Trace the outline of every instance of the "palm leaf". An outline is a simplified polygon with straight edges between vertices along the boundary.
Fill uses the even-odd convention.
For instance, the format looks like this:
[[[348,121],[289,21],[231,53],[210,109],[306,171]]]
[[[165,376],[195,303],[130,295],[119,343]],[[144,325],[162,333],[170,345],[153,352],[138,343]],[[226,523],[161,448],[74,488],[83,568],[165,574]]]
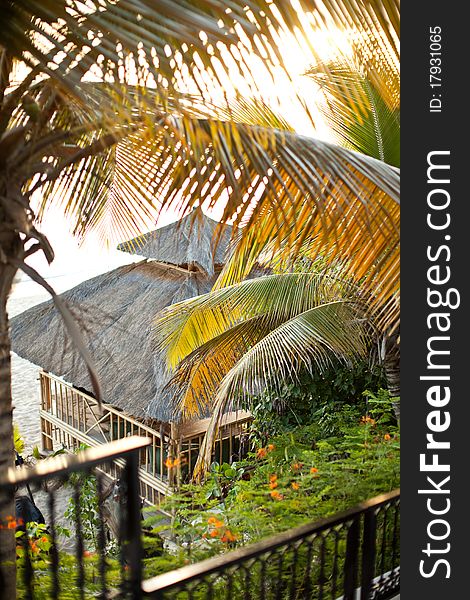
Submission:
[[[352,286],[337,278],[326,277],[321,273],[284,273],[255,277],[229,287],[221,288],[204,295],[189,299],[166,308],[156,316],[153,329],[156,350],[165,352],[169,368],[174,368],[186,357],[199,348],[243,322],[253,319],[263,318],[264,330],[271,330],[292,317],[322,303],[342,298],[352,297],[354,293]]]
[[[287,380],[294,380],[301,369],[311,370],[316,369],[323,370],[330,364],[332,355],[343,361],[352,360],[358,356],[367,354],[367,347],[364,323],[357,319],[357,312],[354,306],[347,302],[337,301],[312,308],[290,319],[272,331],[246,351],[220,382],[212,411],[211,419],[198,458],[193,475],[197,480],[205,473],[210,465],[213,445],[221,418],[226,409],[237,407],[242,397],[259,394],[263,389],[276,387]]]
[[[318,64],[306,73],[321,87],[325,97],[325,104],[321,107],[326,120],[342,145],[395,166],[399,167],[399,150],[400,144],[399,97],[391,107],[381,93],[381,88],[377,88],[358,65],[345,63],[335,63],[330,65]],[[398,90],[399,83],[397,79],[389,82],[389,86]],[[357,106],[362,106],[362,114],[357,117]]]
[[[273,324],[268,315],[260,315],[255,317],[248,318],[207,340],[179,362],[172,377],[165,388],[165,392],[171,396],[174,409],[174,418],[178,421],[182,419],[200,418],[212,413],[214,399],[220,384],[224,377],[247,351],[264,337],[272,331]]]

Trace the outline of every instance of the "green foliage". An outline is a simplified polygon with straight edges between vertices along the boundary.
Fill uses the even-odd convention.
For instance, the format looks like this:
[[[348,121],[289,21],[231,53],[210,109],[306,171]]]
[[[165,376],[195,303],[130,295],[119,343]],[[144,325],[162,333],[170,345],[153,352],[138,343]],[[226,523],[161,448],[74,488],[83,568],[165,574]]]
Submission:
[[[15,423],[13,426],[14,448],[17,453],[21,455],[24,451],[25,445],[24,440],[20,432],[18,425]]]
[[[318,402],[312,413],[311,422],[305,425],[286,428],[250,453],[245,460],[230,465],[226,463],[212,465],[209,476],[203,485],[186,485],[176,494],[168,498],[158,514],[153,513],[143,522],[144,577],[151,577],[258,540],[295,526],[337,513],[373,496],[396,488],[399,484],[399,430],[393,413],[392,400],[386,390],[380,388],[363,393],[352,402]],[[87,507],[94,507],[89,516],[80,504],[82,523],[96,528],[96,488],[92,477],[78,481]],[[35,562],[35,585],[38,589],[37,598],[48,598],[44,590],[50,589],[49,556],[45,549]],[[75,557],[61,553],[60,581],[62,589],[73,589],[77,571]],[[98,557],[88,551],[85,561],[86,594],[93,595],[98,589]],[[106,560],[109,585],[116,587],[120,582],[119,563],[108,556]],[[300,571],[308,556],[300,552],[293,559]],[[350,388],[347,379],[337,376],[338,390],[344,384],[345,394]],[[340,542],[338,564],[343,560],[344,545]],[[204,599],[204,590],[198,588],[193,597]],[[253,572],[253,586],[259,585],[256,568]],[[69,506],[69,517],[73,518],[75,507]]]
[[[79,490],[78,503],[73,494],[69,499],[67,508],[64,514],[66,518],[72,525],[76,524],[78,519],[80,520],[83,538],[88,550],[96,551],[98,544],[98,540],[97,536],[101,522],[99,512],[97,485],[96,476],[81,472],[77,472],[71,473],[67,483],[73,490]],[[81,444],[77,450],[79,452],[86,449],[87,445]]]
[[[205,558],[226,552],[238,546],[251,543],[283,530],[336,513],[374,495],[397,487],[399,483],[399,435],[388,391],[380,390],[364,392],[361,403],[322,403],[310,424],[285,430],[251,453],[244,461],[230,465],[214,463],[205,485],[185,485],[178,494],[169,498],[163,508],[172,515],[170,520],[161,513],[148,518],[144,523],[143,542],[145,557],[143,561],[144,577],[152,577]],[[28,535],[28,552],[34,563],[34,599],[49,599],[52,586],[50,571],[50,538],[43,525],[28,524],[27,534],[17,533],[18,538]],[[79,484],[84,502],[79,507],[85,534],[88,527],[96,527],[96,485],[92,477],[78,478],[71,483]],[[59,578],[62,598],[79,599],[79,593],[76,589],[77,565],[75,556],[61,552]],[[87,551],[84,558],[85,574],[85,597],[93,597],[99,592],[99,570],[98,555]],[[305,572],[304,563],[309,560],[306,546],[291,556],[288,552],[284,555],[286,570],[282,577],[287,580],[291,577],[289,564],[295,564],[299,572]],[[118,588],[121,579],[118,561],[106,556],[106,577],[109,588]],[[262,578],[259,565],[254,565],[251,573],[253,593],[257,593]],[[19,580],[18,599],[27,597],[21,584],[24,564],[19,551],[18,568]],[[338,565],[342,564],[346,542],[341,540],[338,547]],[[242,595],[243,581],[234,577],[233,592]],[[202,586],[194,590],[194,598],[206,598],[206,589]],[[215,587],[215,597],[224,597],[225,587]],[[269,563],[263,576],[269,584],[271,567]],[[74,518],[75,504],[68,507],[69,518]],[[94,508],[87,516],[86,506]],[[163,544],[162,537],[171,542]],[[318,576],[312,573],[312,582]]]
[[[71,524],[76,523],[78,517],[81,523],[83,539],[90,550],[96,550],[98,545],[97,534],[100,524],[97,489],[95,476],[81,473],[76,473],[71,475],[70,480],[70,484],[79,486],[80,492],[77,503],[73,496],[69,499],[67,508],[64,515]]]
[[[305,371],[299,377],[296,383],[284,383],[279,391],[268,390],[261,396],[250,399],[244,406],[253,414],[254,419],[251,430],[252,439],[263,446],[271,437],[293,429],[300,425],[317,424],[325,435],[334,435],[340,422],[354,420],[363,403],[363,390],[372,390],[371,395],[385,385],[384,373],[380,366],[371,367],[365,362],[360,362],[352,368],[337,364],[322,373],[315,371],[311,373]]]
[[[50,536],[47,531],[47,525],[34,522],[27,522],[23,529],[16,530],[15,536],[17,540],[17,546],[16,550],[17,556],[20,559],[25,556],[25,552],[28,551],[32,563],[37,563],[44,560],[48,553],[52,544]]]
[[[58,573],[60,592],[59,598],[66,600],[80,600],[82,596],[77,586],[77,579],[78,569],[76,557],[65,552],[60,552],[59,560],[60,566]],[[51,574],[50,556],[45,555],[35,561],[32,582],[33,596],[34,600],[49,600],[52,596],[53,584]],[[85,581],[85,598],[97,597],[101,588],[99,576],[99,560],[97,555],[90,555],[83,558]],[[121,579],[118,562],[107,559],[106,580],[109,588],[118,588]],[[24,563],[20,562],[17,566],[18,573],[17,582],[17,600],[30,598],[24,587],[23,578]]]
[[[332,404],[325,404],[318,409],[318,418],[308,425],[297,427],[271,438],[270,443],[258,448],[245,461],[232,465],[213,465],[209,478],[203,486],[188,485],[183,487],[180,493],[168,499],[165,507],[173,516],[168,533],[186,558],[192,561],[222,552],[241,544],[252,543],[274,533],[347,509],[361,501],[399,486],[399,433],[388,392],[379,390],[355,405],[338,405],[332,413]]]

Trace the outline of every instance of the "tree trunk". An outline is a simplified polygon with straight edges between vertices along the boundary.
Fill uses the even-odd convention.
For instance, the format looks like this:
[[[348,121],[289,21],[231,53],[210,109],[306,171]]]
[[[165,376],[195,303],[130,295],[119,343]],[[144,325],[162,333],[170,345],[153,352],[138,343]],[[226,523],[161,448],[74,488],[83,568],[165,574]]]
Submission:
[[[400,395],[401,391],[400,386],[400,348],[398,342],[398,335],[395,334],[385,339],[384,357],[383,358],[388,391],[393,399],[393,406],[398,422],[400,422]]]
[[[10,265],[0,262],[0,477],[4,476],[9,468],[14,466],[14,456],[11,381],[11,363],[9,326],[6,305],[9,294],[11,290],[16,269]],[[16,563],[15,528],[8,529],[8,524],[15,515],[14,490],[6,491],[0,489],[0,520],[2,527],[0,531],[0,589],[3,594],[3,598],[16,598]],[[19,243],[19,236],[15,241]]]

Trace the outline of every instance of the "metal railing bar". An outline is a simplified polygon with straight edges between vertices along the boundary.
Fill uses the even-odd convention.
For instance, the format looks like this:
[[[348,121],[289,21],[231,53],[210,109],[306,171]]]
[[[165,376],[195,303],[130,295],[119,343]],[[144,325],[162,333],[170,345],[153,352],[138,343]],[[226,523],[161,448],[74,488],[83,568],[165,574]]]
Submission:
[[[355,595],[358,565],[358,557],[360,545],[360,517],[356,517],[349,528],[347,535],[345,563],[344,568],[344,600],[355,600],[356,594]]]
[[[57,546],[57,539],[55,517],[55,496],[53,492],[49,491],[48,494],[48,503],[50,523],[49,528],[52,546],[50,550],[52,573],[52,581],[51,596],[53,600],[58,600],[60,591],[59,574],[59,554]]]
[[[133,436],[87,449],[77,454],[70,454],[57,456],[40,462],[33,468],[22,467],[20,468],[9,468],[5,475],[0,480],[0,486],[8,486],[37,481],[49,477],[59,477],[76,471],[83,470],[84,466],[91,467],[98,465],[110,459],[115,459],[126,455],[147,446],[151,444],[151,439],[140,436]]]
[[[162,591],[184,581],[186,583],[197,578],[222,571],[247,560],[253,558],[280,547],[291,544],[312,534],[320,532],[347,521],[352,521],[368,509],[385,504],[399,497],[400,491],[396,490],[389,493],[378,496],[361,503],[352,508],[328,518],[321,519],[315,522],[300,526],[248,546],[240,548],[226,554],[209,558],[204,560],[143,581],[142,586],[144,593],[150,594],[158,591]]]
[[[363,543],[362,569],[361,580],[361,600],[368,600],[370,593],[372,583],[375,573],[376,545],[376,514],[374,509],[370,509],[364,513]]]
[[[106,556],[105,552],[106,546],[105,520],[103,512],[103,494],[104,476],[97,468],[96,481],[96,485],[98,500],[98,513],[99,521],[97,541],[97,547],[99,556],[98,573],[101,588],[99,596],[100,600],[106,600],[107,593],[106,578]]]

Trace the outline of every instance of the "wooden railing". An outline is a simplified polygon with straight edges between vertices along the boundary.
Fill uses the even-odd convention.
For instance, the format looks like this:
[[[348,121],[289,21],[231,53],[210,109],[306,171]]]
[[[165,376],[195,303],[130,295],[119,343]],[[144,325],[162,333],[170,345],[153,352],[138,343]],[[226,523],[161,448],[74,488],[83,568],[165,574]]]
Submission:
[[[161,495],[168,495],[172,487],[187,479],[192,472],[210,419],[199,420],[179,426],[159,423],[154,428],[107,404],[99,405],[96,399],[49,373],[40,371],[41,399],[40,411],[42,446],[46,451],[61,447],[74,452],[82,443],[92,447],[135,435],[150,438],[151,444],[140,451],[140,465],[141,495],[151,504],[160,504]],[[252,418],[248,412],[238,411],[223,416],[214,450],[214,461],[230,463],[242,457],[246,451],[243,442],[249,424]],[[110,477],[116,478],[119,472],[109,472]]]
[[[95,399],[48,373],[40,371],[41,405],[40,411],[42,444],[45,450],[52,450],[60,446],[72,452],[82,444],[93,447],[135,435],[149,438],[151,443],[139,451],[139,468],[141,495],[149,504],[159,504],[162,496],[170,495],[171,491],[168,479],[169,475],[166,463],[170,447],[170,438],[165,432],[163,426],[157,431],[106,404],[100,407]],[[119,463],[107,465],[107,474],[113,478],[119,478]]]

